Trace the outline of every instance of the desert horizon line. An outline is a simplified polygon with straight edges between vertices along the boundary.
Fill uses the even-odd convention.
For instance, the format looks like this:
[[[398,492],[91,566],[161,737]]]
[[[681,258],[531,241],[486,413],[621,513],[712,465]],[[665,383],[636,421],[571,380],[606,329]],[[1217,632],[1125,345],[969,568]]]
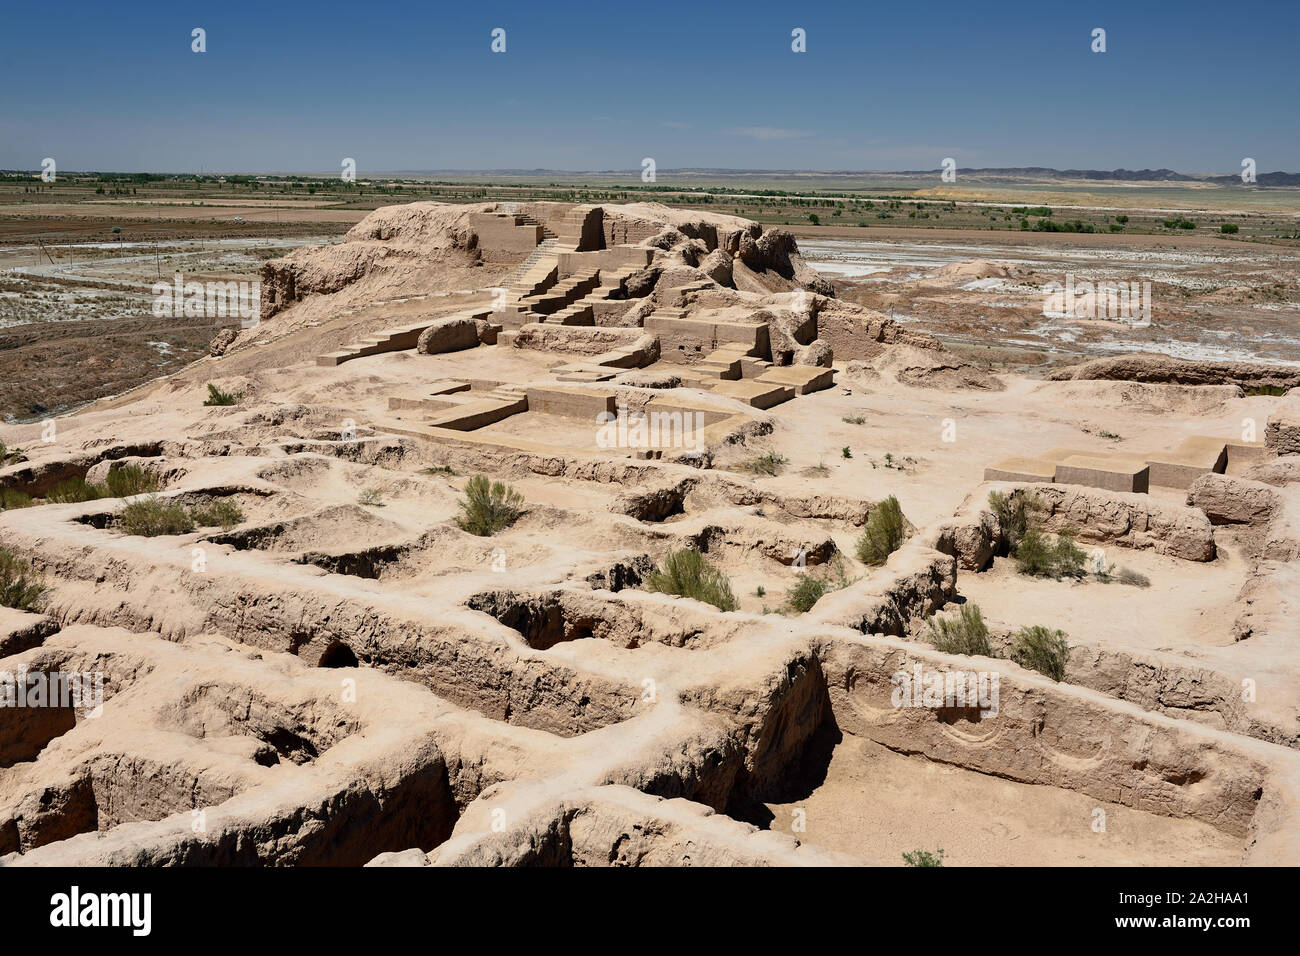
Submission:
[[[1139,169],[1063,168],[1031,165],[1015,166],[955,167],[955,172],[971,175],[1047,174],[1076,179],[1096,178],[1093,173],[1119,180],[1126,176],[1153,182],[1172,181],[1199,181],[1240,178],[1240,171],[1212,171],[1182,172],[1171,167],[1143,168]],[[896,176],[919,176],[940,174],[944,169],[939,166],[929,169],[822,169],[807,167],[772,168],[758,167],[660,166],[657,173],[745,175]],[[371,176],[500,175],[531,175],[550,174],[576,176],[594,176],[641,175],[640,166],[613,169],[568,169],[548,167],[452,167],[429,169],[379,169],[366,173]],[[62,170],[61,175],[89,175],[93,174],[178,176],[195,175],[333,176],[338,174],[332,170],[284,169],[200,169],[97,169],[91,168]],[[0,175],[31,174],[40,176],[40,166],[28,168],[0,168]],[[1300,176],[1300,172],[1276,169],[1257,172],[1258,176]]]

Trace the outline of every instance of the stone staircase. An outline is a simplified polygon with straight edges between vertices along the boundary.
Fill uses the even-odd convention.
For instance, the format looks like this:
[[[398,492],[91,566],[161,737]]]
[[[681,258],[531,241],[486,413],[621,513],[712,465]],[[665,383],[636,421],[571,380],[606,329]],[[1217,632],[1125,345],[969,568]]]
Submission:
[[[581,241],[583,224],[592,206],[581,205],[569,210],[559,223],[557,233],[560,244],[570,251],[577,250]]]
[[[557,253],[558,238],[545,238],[503,283],[507,290],[508,300],[513,301],[544,291],[554,279],[554,274],[558,264]]]
[[[437,412],[423,422],[428,426],[463,431],[475,430],[528,410],[527,392],[521,387],[509,384],[499,384],[489,391],[481,393],[469,393],[461,392],[450,397],[456,400],[454,407]]]
[[[346,345],[336,351],[317,356],[316,362],[317,366],[336,366],[353,359],[388,352],[412,349],[417,346],[420,335],[435,321],[454,316],[431,316],[403,326],[378,332]],[[459,314],[475,319],[483,319],[492,324],[495,313],[490,309],[481,309]]]

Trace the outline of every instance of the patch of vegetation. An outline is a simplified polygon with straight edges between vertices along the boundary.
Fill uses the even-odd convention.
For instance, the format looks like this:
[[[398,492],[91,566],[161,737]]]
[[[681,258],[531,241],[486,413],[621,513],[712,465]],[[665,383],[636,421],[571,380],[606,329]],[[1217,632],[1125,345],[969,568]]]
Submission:
[[[1036,625],[1020,629],[1013,638],[1010,658],[1021,666],[1034,670],[1058,682],[1064,679],[1069,650],[1066,633]]]
[[[779,475],[784,465],[788,463],[788,459],[775,452],[770,452],[761,456],[747,461],[742,464],[742,468],[750,473],[772,476]]]
[[[208,397],[203,403],[204,406],[235,406],[243,396],[243,392],[235,393],[227,392],[212,383],[207,383]]]
[[[1286,387],[1271,385],[1255,385],[1245,390],[1245,396],[1250,397],[1260,396],[1277,397],[1284,396],[1288,390]]]
[[[195,528],[195,521],[191,514],[177,502],[163,502],[154,495],[145,499],[127,504],[118,514],[119,524],[125,534],[149,537],[165,535],[177,535],[192,532]]]
[[[809,466],[803,470],[802,474],[807,477],[825,477],[829,475],[830,471],[829,467],[825,465],[824,461],[820,461],[817,465]]]
[[[465,497],[458,503],[463,513],[455,519],[461,529],[478,536],[490,536],[511,526],[522,516],[524,500],[523,495],[501,481],[491,482],[484,474],[469,478],[465,488]]]
[[[50,503],[78,503],[98,499],[104,497],[107,490],[104,486],[89,483],[79,477],[74,477],[65,480],[52,488],[45,496],[46,501]]]
[[[0,442],[0,466],[6,466],[12,464],[20,463],[28,460],[26,456],[18,448],[10,449],[2,442]]]
[[[810,610],[822,596],[832,589],[829,582],[825,578],[807,573],[797,574],[796,584],[787,592],[786,601],[787,608],[796,613],[805,613]]]
[[[842,421],[849,424],[860,425],[865,424],[867,420],[865,416],[857,415],[852,416],[847,416],[842,418]]]
[[[105,498],[121,498],[159,491],[160,483],[157,477],[145,471],[141,466],[131,464],[111,470],[103,483],[90,483],[79,477],[70,478],[55,486],[45,497],[49,503],[83,502]]]
[[[0,493],[0,510],[9,510],[21,508],[30,507],[33,503],[31,496],[26,493],[10,488],[5,488]]]
[[[660,567],[651,572],[647,579],[647,586],[650,591],[692,598],[708,603],[724,611],[734,611],[738,604],[726,575],[708,563],[699,551],[690,548],[668,553]]]
[[[236,502],[228,498],[219,498],[206,505],[192,509],[191,514],[197,525],[205,527],[218,526],[228,531],[244,520],[244,513]]]
[[[927,622],[930,643],[944,653],[995,657],[989,639],[989,632],[978,605],[968,602],[960,607],[958,614],[954,617],[944,618],[934,615]]]
[[[1239,231],[1239,225],[1228,223],[1223,223],[1220,228],[1221,233],[1226,234],[1237,234]]]
[[[764,586],[758,585],[755,592],[756,596],[761,598],[766,595],[766,590]]]
[[[0,605],[26,611],[36,611],[46,589],[43,578],[32,570],[29,563],[17,556],[7,548],[0,547]]]
[[[369,487],[362,490],[358,495],[357,502],[360,505],[370,507],[384,507],[384,502],[381,493],[373,487]]]
[[[424,469],[425,473],[432,475],[442,474],[454,476],[458,473],[448,465],[442,465],[440,466],[432,466]]]
[[[939,849],[936,854],[922,848],[911,852],[903,852],[902,857],[907,867],[943,867],[944,849]]]
[[[828,593],[845,588],[851,583],[842,555],[837,553],[823,570],[818,573],[811,572],[799,574],[795,584],[787,593],[784,610],[793,613],[805,613],[813,607],[821,597]]]
[[[1143,588],[1149,588],[1151,583],[1149,578],[1139,572],[1126,568],[1120,570],[1117,579],[1121,584]]]
[[[842,458],[846,459],[850,459],[853,457],[852,452],[850,446],[844,446],[841,451]]]
[[[906,535],[906,521],[896,497],[890,496],[876,505],[872,510],[856,546],[857,557],[864,563],[873,566],[883,565],[891,554],[900,547]]]
[[[1014,553],[1020,542],[1036,520],[1036,516],[1042,509],[1042,504],[1036,496],[1028,494],[1007,494],[993,490],[988,497],[988,505],[997,522],[1003,538],[1007,541],[1010,551]]]
[[[1116,433],[1104,430],[1103,430],[1098,433],[1103,439],[1120,441],[1124,440],[1122,436]]]
[[[129,497],[140,494],[154,493],[160,489],[159,479],[138,465],[129,464],[109,471],[104,484],[108,497]]]
[[[1060,533],[1053,538],[1031,527],[1026,531],[1014,553],[1018,571],[1026,575],[1059,579],[1066,577],[1082,577],[1087,556],[1075,543],[1072,535],[1067,532]]]

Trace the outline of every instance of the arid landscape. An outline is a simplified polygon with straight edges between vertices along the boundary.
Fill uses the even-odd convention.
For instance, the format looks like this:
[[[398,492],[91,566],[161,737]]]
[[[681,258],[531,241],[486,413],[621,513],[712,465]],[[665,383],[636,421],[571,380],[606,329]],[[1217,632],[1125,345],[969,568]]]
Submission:
[[[566,200],[503,197],[377,201],[280,224],[250,204],[236,226],[149,220],[150,236],[89,238],[76,203],[6,234],[5,363],[1,537],[8,608],[0,609],[0,672],[99,676],[100,690],[63,706],[19,707],[0,727],[0,852],[5,866],[590,866],[627,865],[1262,866],[1300,863],[1300,349],[1297,245],[1284,237],[1178,234],[863,227],[863,235],[643,196]],[[202,285],[257,280],[254,316],[157,316],[155,283],[177,272]],[[1095,285],[1146,282],[1149,308],[1115,313]],[[1049,283],[1068,283],[1072,299],[1051,306]]]

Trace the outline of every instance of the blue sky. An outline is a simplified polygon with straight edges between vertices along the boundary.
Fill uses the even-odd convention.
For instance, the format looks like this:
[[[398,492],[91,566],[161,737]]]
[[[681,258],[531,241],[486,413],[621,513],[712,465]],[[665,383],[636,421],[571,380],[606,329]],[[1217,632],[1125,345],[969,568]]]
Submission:
[[[637,170],[647,155],[661,168],[696,167],[886,170],[935,168],[949,155],[962,167],[1042,165],[1063,168],[1170,167],[1186,172],[1239,172],[1242,156],[1255,157],[1260,171],[1300,171],[1300,1],[1247,3],[969,2],[651,2],[328,2],[135,2],[5,3],[0,20],[0,168],[37,168],[50,155],[62,170],[337,172],[342,157],[355,157],[360,174],[397,170],[532,168]],[[791,29],[807,30],[807,53],[791,53]],[[207,30],[207,53],[191,53],[192,28]],[[1089,50],[1094,27],[1107,29],[1107,53]],[[506,29],[506,53],[489,50],[494,27]]]

